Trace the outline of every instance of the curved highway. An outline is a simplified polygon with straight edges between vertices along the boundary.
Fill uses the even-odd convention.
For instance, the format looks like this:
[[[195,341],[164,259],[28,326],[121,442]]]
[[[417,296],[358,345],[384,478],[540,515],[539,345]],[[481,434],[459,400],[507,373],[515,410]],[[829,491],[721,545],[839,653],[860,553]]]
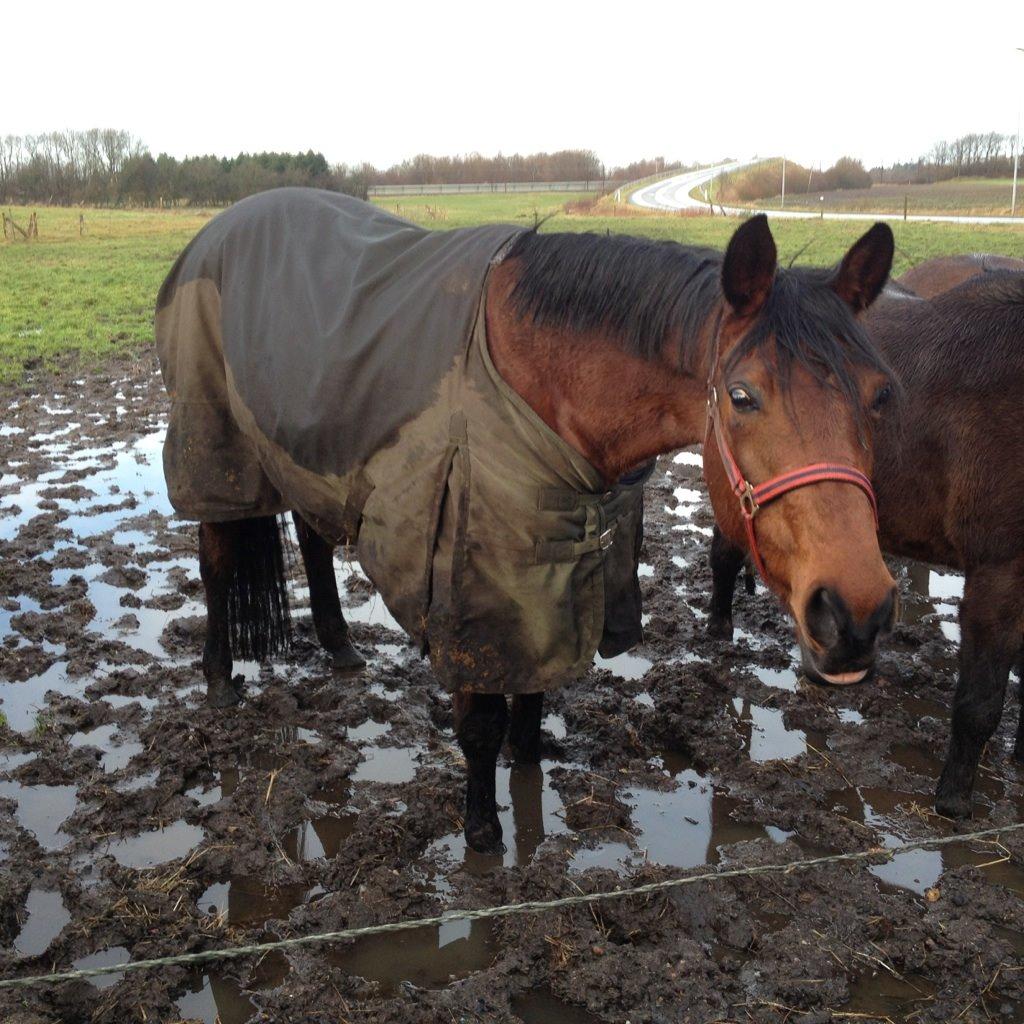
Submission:
[[[633,192],[629,199],[630,203],[645,208],[677,211],[682,209],[707,208],[707,203],[693,198],[689,194],[696,186],[704,185],[720,174],[735,171],[760,162],[757,158],[720,164],[694,171],[690,171],[651,183]]]

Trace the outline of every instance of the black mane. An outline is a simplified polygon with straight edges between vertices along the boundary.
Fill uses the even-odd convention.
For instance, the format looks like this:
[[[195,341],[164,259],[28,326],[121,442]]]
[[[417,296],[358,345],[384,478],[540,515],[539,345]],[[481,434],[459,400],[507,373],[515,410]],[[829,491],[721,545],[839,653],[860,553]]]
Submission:
[[[628,351],[650,361],[658,357],[669,338],[678,338],[680,366],[685,372],[696,373],[723,299],[720,283],[723,254],[717,250],[625,236],[588,233],[540,233],[531,230],[519,236],[507,256],[521,260],[521,273],[511,297],[517,314],[537,325],[574,333],[605,331]],[[777,371],[784,388],[795,363],[807,368],[820,382],[834,386],[859,409],[860,398],[853,368],[858,365],[890,373],[862,326],[830,285],[835,270],[779,268],[771,294],[757,320],[729,356],[730,365],[774,340]]]

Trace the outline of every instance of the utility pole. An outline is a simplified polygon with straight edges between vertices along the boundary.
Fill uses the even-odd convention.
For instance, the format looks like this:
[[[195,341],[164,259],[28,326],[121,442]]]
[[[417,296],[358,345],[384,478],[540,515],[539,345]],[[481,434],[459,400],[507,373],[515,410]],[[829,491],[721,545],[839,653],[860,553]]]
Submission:
[[[1011,216],[1015,215],[1016,200],[1017,194],[1018,173],[1021,139],[1021,116],[1020,97],[1018,100],[1018,115],[1016,136],[1014,152],[1014,163],[1012,193],[1011,204]],[[1017,46],[1017,52],[1024,53],[1024,48]]]
[[[1020,114],[1018,114],[1018,122],[1015,142],[1012,193],[1011,198],[1011,206],[1010,217],[1015,216],[1015,212],[1017,192],[1020,140]]]

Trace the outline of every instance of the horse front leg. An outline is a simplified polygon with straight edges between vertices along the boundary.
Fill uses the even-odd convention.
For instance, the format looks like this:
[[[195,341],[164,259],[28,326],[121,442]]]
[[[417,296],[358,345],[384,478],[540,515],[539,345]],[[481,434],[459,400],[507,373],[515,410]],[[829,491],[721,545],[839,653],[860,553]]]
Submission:
[[[520,764],[537,764],[540,760],[540,745],[541,725],[543,713],[544,692],[528,694],[518,694],[513,696],[509,732],[509,741],[514,760]]]
[[[453,695],[456,734],[467,764],[467,791],[464,833],[467,846],[482,854],[502,854],[505,849],[502,839],[502,829],[498,819],[496,797],[496,763],[506,730],[508,715],[506,700],[503,695],[459,692]]]
[[[1001,716],[1010,668],[1019,650],[1021,617],[1024,610],[1024,581],[1019,568],[1015,571],[1012,564],[968,571],[960,614],[961,636],[960,673],[954,699],[949,750],[937,789],[936,808],[939,813],[951,817],[970,817],[971,799],[977,767],[984,747],[997,727]]]
[[[333,547],[306,522],[298,512],[293,512],[293,518],[310,590],[310,601],[316,634],[323,648],[330,654],[335,669],[343,671],[356,670],[365,667],[366,661],[350,641],[349,630],[341,609],[333,560]]]
[[[232,681],[232,659],[229,624],[229,595],[236,567],[237,549],[237,523],[199,523],[199,561],[201,578],[205,589],[207,624],[202,664],[207,686],[207,703],[216,709],[238,704],[242,696]]]
[[[745,552],[727,539],[716,525],[713,529],[713,534],[710,552],[710,566],[712,574],[712,590],[707,630],[710,636],[719,639],[731,640],[733,636],[732,612],[736,581],[745,561]]]

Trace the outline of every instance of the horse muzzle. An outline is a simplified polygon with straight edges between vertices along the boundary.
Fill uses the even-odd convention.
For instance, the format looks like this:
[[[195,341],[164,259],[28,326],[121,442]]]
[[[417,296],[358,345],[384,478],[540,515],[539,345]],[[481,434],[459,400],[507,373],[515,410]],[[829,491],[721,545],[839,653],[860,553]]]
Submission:
[[[895,587],[891,588],[884,599],[870,614],[858,621],[839,594],[830,587],[821,587],[814,591],[808,602],[803,619],[803,628],[799,630],[802,668],[804,675],[813,682],[823,685],[846,686],[870,681],[874,677],[878,639],[891,630],[895,618],[897,603]]]

